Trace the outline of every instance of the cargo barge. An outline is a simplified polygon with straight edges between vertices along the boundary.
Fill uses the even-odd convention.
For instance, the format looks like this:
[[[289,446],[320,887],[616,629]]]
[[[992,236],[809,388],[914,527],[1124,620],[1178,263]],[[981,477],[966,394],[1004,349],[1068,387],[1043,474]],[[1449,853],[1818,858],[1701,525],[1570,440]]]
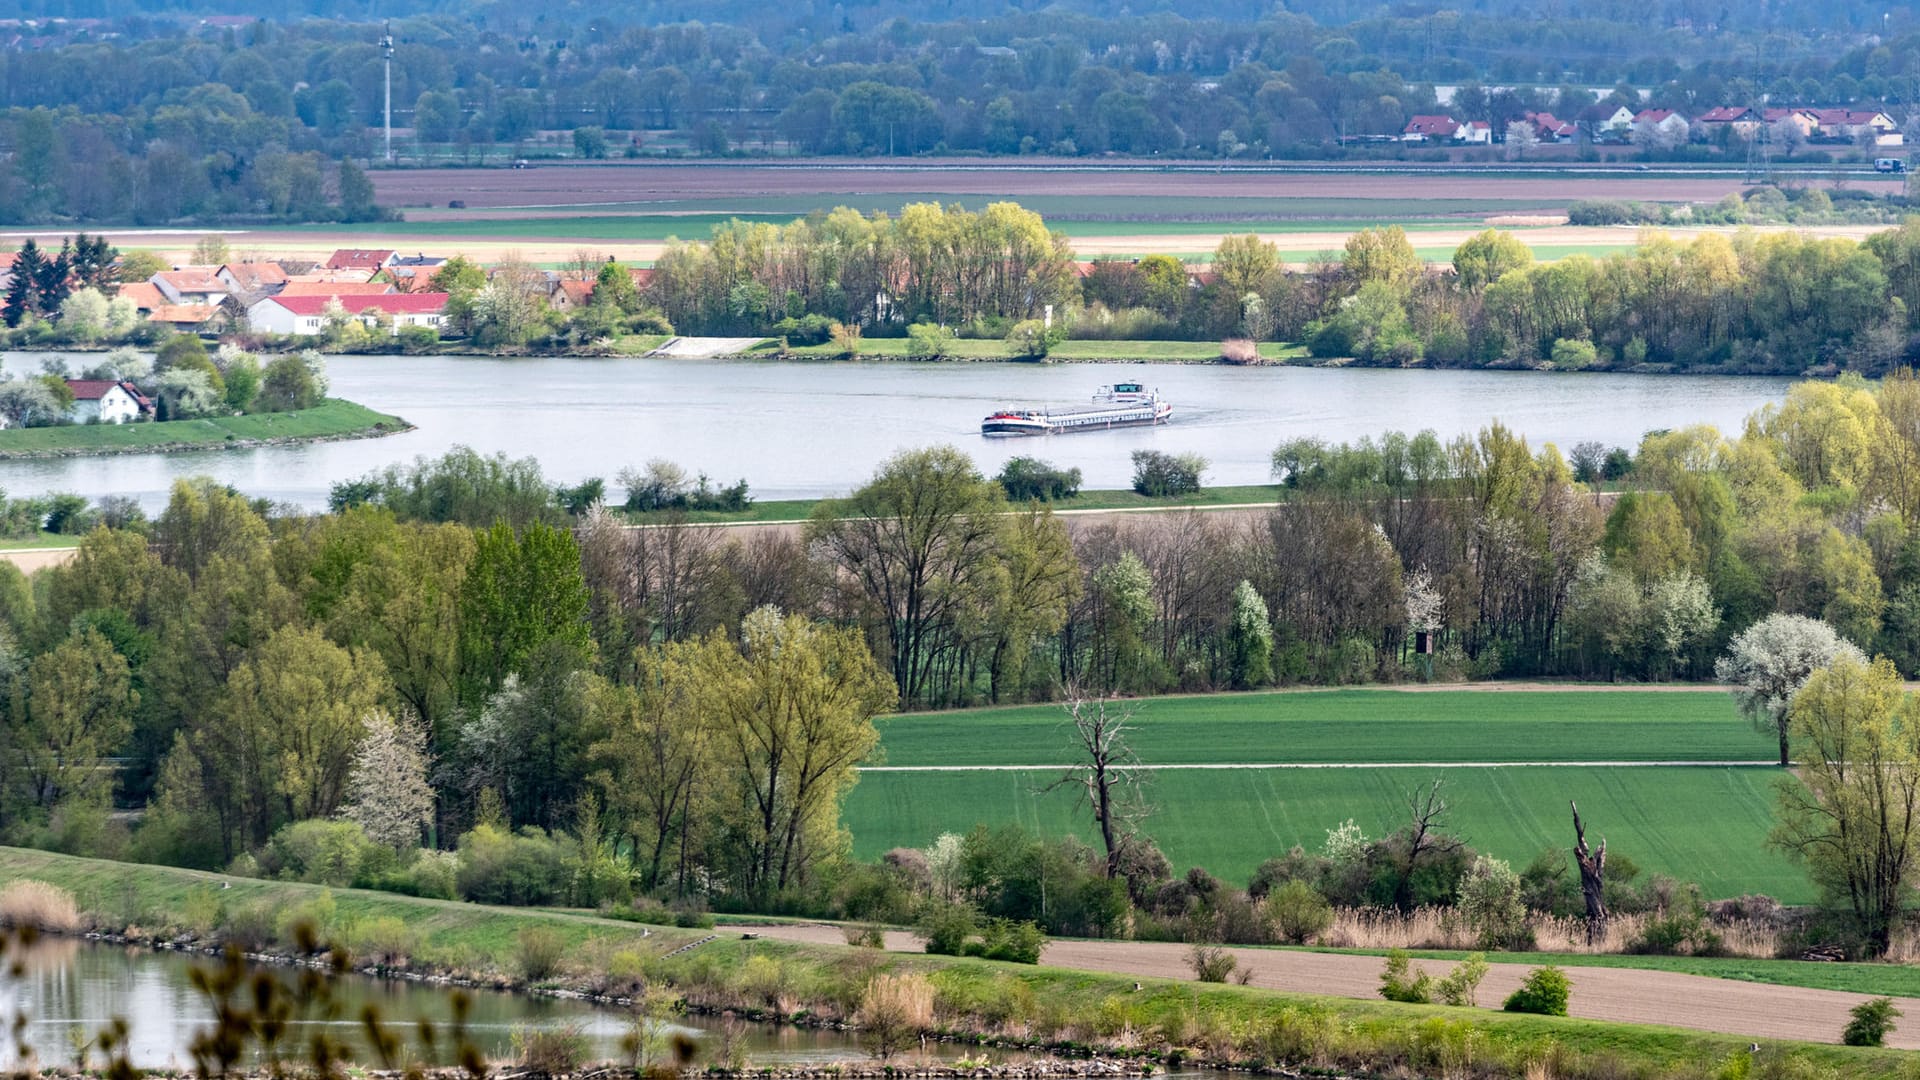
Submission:
[[[998,410],[982,420],[981,433],[987,436],[1041,435],[1136,426],[1151,426],[1169,422],[1173,406],[1155,391],[1147,391],[1140,383],[1118,383],[1095,392],[1090,406],[1054,410],[1009,408]]]

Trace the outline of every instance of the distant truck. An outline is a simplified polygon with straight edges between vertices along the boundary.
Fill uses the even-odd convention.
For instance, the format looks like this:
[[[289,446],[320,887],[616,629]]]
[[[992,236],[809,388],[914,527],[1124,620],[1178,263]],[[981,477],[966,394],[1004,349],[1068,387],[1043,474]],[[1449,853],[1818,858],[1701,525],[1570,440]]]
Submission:
[[[1907,172],[1907,164],[1904,159],[1896,158],[1877,158],[1874,162],[1875,171],[1881,173],[1899,174]]]

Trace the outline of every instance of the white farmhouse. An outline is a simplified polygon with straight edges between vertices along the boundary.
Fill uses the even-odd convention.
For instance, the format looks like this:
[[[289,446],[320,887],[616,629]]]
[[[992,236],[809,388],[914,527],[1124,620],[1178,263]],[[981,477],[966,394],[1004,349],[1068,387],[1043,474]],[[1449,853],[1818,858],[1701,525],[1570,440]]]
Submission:
[[[135,420],[151,408],[149,400],[129,381],[68,379],[67,384],[74,396],[74,402],[68,417],[75,423],[97,422],[118,424]]]
[[[415,293],[339,297],[349,316],[372,328],[381,315],[389,317],[394,330],[410,326],[427,326],[438,330],[442,324],[448,293]],[[285,335],[318,335],[326,329],[326,309],[336,298],[328,296],[293,296],[279,295],[260,300],[248,309],[249,327],[257,332]]]

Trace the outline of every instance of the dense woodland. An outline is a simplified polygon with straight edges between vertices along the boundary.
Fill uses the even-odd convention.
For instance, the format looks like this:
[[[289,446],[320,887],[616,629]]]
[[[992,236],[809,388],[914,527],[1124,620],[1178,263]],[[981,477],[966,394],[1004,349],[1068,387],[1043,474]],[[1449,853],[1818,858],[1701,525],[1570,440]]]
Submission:
[[[1490,4],[1470,11],[1387,11],[1374,4],[1228,5],[1199,20],[1162,9],[1116,16],[1091,3],[1034,9],[956,3],[929,9],[887,2],[820,7],[642,4],[621,11],[423,4],[395,25],[394,96],[403,160],[498,161],[527,151],[543,132],[586,132],[557,145],[582,154],[785,152],[864,155],[932,153],[1317,157],[1343,153],[1342,136],[1397,134],[1410,115],[1436,111],[1435,85],[1463,85],[1454,111],[1495,128],[1538,108],[1573,116],[1607,86],[1618,101],[1698,111],[1764,102],[1887,107],[1901,117],[1920,96],[1920,43],[1911,9],[1783,3],[1725,21],[1723,5],[1570,4],[1563,13]],[[111,17],[110,25],[56,24],[0,56],[0,130],[12,155],[0,187],[0,220],[160,223],[220,219],[330,220],[354,214],[331,192],[333,161],[374,161],[384,90],[378,28],[359,5],[313,4],[331,18],[213,25],[101,0],[48,13]]]

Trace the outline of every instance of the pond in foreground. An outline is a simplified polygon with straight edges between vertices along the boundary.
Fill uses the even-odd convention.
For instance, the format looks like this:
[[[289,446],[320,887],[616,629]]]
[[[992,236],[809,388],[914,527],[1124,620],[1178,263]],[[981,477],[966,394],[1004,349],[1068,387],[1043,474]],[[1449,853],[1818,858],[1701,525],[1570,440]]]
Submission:
[[[188,975],[194,966],[217,967],[216,959],[84,943],[71,939],[44,939],[26,952],[19,976],[0,969],[0,1022],[26,1013],[25,1039],[41,1066],[71,1063],[76,1042],[91,1040],[117,1015],[130,1024],[132,1063],[140,1068],[191,1067],[190,1043],[197,1032],[209,1026],[213,1016],[207,997],[193,986]],[[624,1059],[619,1042],[632,1027],[628,1011],[577,1001],[473,990],[467,1029],[471,1040],[490,1060],[511,1058],[515,1030],[580,1026],[595,1060]],[[334,980],[337,1019],[295,1024],[284,1045],[304,1044],[312,1023],[326,1024],[335,1038],[363,1048],[362,1008],[373,1004],[417,1059],[413,1022],[428,1018],[438,1027],[443,1045],[452,1015],[450,991],[411,982],[348,976]],[[734,1028],[744,1054],[758,1064],[865,1058],[846,1033],[741,1023]],[[724,1037],[721,1021],[681,1016],[672,1025],[702,1043],[701,1060],[707,1061]],[[13,1063],[12,1039],[0,1039],[0,1069]],[[291,969],[276,969],[285,982],[296,977]],[[957,1048],[935,1046],[935,1053],[958,1054]],[[10,950],[8,960],[22,959]]]
[[[1709,422],[1732,434],[1750,412],[1783,396],[1787,380],[1737,377],[1121,364],[951,363],[947,364],[341,356],[329,361],[333,394],[408,419],[418,430],[389,438],[231,451],[0,463],[0,488],[15,496],[70,490],[87,496],[129,495],[157,508],[178,476],[210,475],[249,494],[317,509],[333,484],[418,455],[437,456],[456,444],[539,459],[549,480],[571,484],[664,458],[725,483],[745,477],[759,498],[801,498],[844,493],[867,479],[882,459],[903,448],[951,442],[991,475],[1010,456],[1031,455],[1082,470],[1088,489],[1123,488],[1131,482],[1130,452],[1139,448],[1198,453],[1210,461],[1209,485],[1268,483],[1271,451],[1282,441],[1305,436],[1340,442],[1392,430],[1435,429],[1443,438],[1474,431],[1497,418],[1538,445],[1553,441],[1564,450],[1586,440],[1631,447],[1649,430]],[[1086,402],[1097,386],[1132,379],[1162,391],[1176,406],[1172,424],[1039,438],[986,439],[978,431],[983,415],[1006,404],[1055,405]],[[12,353],[0,358],[11,371],[36,371],[42,354]]]

